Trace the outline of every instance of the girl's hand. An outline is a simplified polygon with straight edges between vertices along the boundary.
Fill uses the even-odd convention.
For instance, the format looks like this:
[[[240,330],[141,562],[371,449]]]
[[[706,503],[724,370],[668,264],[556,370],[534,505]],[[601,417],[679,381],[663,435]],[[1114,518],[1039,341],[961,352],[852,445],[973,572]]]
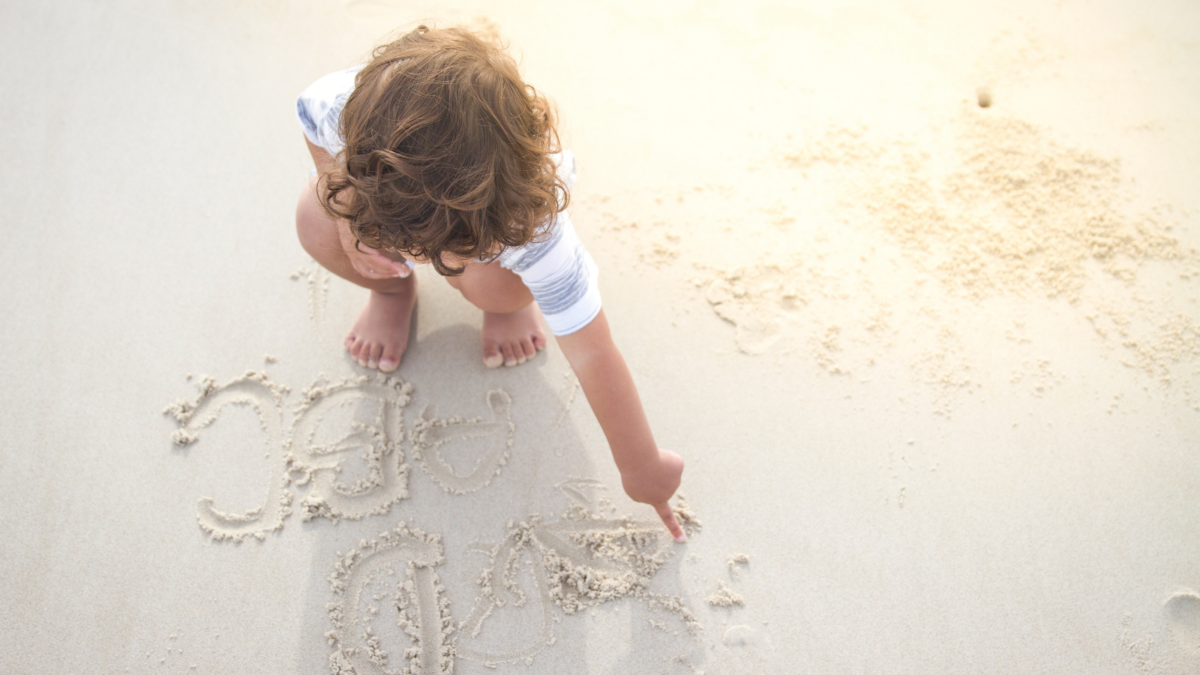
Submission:
[[[684,462],[678,454],[660,448],[656,459],[646,463],[631,471],[622,473],[622,484],[628,496],[635,501],[652,505],[673,536],[679,542],[686,542],[686,536],[668,502],[680,485]]]
[[[390,259],[377,250],[356,246],[357,240],[350,231],[346,220],[338,219],[337,228],[341,246],[355,272],[368,279],[407,278],[413,270],[405,261],[398,262]],[[318,172],[316,187],[320,195],[324,194],[324,179],[336,166],[336,162],[325,149],[315,145],[306,138],[306,142]]]
[[[407,261],[398,262],[387,257],[380,251],[363,246],[356,246],[357,240],[349,231],[348,226],[343,222],[339,222],[338,232],[342,247],[352,266],[357,273],[369,279],[379,279],[406,278],[413,272]]]

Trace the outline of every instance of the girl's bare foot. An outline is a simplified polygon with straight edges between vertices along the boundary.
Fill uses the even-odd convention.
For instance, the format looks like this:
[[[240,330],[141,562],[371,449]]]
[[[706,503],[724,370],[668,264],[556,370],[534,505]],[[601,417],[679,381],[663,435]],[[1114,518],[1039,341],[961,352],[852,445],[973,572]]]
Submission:
[[[372,290],[368,302],[351,328],[344,341],[347,351],[361,366],[378,369],[384,372],[396,371],[407,346],[412,315],[416,300],[416,276],[412,275],[397,286],[395,291],[384,292]]]
[[[514,366],[531,359],[546,346],[547,341],[542,326],[542,316],[540,310],[535,302],[531,302],[523,308],[510,313],[485,312],[482,333],[482,345],[484,364],[491,369],[501,365]]]

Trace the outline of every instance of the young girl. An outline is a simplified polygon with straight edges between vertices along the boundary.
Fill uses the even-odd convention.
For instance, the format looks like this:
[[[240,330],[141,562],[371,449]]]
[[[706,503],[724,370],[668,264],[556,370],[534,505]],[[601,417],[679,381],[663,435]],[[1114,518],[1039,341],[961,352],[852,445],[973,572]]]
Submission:
[[[544,318],[574,371],[608,441],[626,493],[636,501],[652,505],[677,541],[685,536],[667,502],[680,483],[684,463],[679,456],[656,445],[628,368],[612,340],[596,284],[597,268],[574,231],[566,211],[575,165],[569,152],[561,152],[548,100],[522,81],[515,63],[500,47],[461,28],[435,30],[423,26],[378,49],[367,66],[329,74],[311,85],[298,99],[297,112],[318,172],[300,196],[296,219],[299,238],[306,251],[330,272],[372,291],[367,304],[345,338],[346,350],[364,367],[395,371],[405,351],[417,292],[414,264],[428,263],[483,313],[482,356],[487,367],[520,365],[545,347]]]

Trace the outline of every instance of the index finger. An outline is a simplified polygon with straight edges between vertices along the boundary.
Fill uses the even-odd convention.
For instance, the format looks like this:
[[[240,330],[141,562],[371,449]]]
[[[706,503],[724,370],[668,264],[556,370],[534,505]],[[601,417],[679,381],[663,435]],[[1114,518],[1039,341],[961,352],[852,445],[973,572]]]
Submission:
[[[686,535],[679,523],[673,511],[667,503],[653,505],[658,514],[676,541],[682,543],[687,541]]]

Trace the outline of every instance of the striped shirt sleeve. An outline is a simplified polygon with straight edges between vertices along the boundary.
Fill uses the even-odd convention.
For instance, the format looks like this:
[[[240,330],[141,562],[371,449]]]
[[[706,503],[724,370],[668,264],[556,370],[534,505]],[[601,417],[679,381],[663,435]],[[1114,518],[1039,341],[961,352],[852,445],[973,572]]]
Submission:
[[[598,314],[601,308],[601,299],[598,286],[598,268],[575,231],[567,211],[562,211],[557,214],[546,238],[521,247],[507,250],[500,255],[499,260],[502,266],[517,273],[534,296],[552,333],[558,336],[574,333],[589,324]],[[576,173],[573,155],[568,149],[557,158],[559,174],[570,189],[574,182]]]
[[[340,116],[346,102],[355,85],[355,77],[363,66],[357,66],[348,69],[328,74],[313,82],[299,97],[296,104],[296,113],[306,138],[315,145],[328,151],[334,157],[343,149],[345,144],[339,130]]]

